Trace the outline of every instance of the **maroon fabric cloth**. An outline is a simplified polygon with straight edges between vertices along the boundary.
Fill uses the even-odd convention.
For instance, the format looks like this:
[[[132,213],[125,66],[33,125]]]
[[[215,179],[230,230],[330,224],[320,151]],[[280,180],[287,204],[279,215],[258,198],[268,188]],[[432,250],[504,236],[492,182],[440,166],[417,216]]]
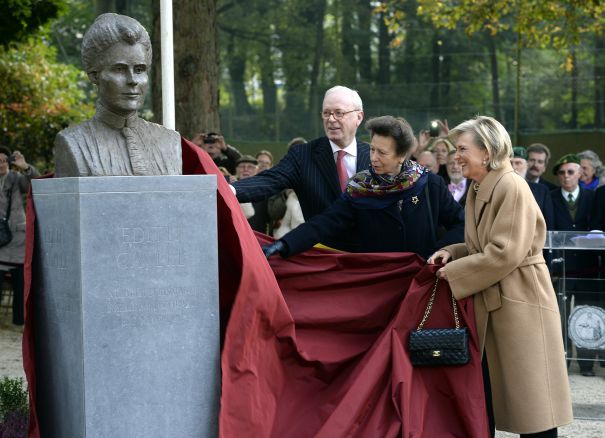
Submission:
[[[427,267],[421,258],[412,254],[350,254],[314,249],[285,260],[275,256],[268,265],[257,242],[266,243],[271,239],[261,234],[254,235],[228,185],[208,155],[190,142],[183,140],[183,174],[212,173],[218,175],[218,199],[219,269],[221,322],[228,320],[221,359],[222,381],[220,437],[417,437],[488,437],[479,354],[471,300],[460,301],[461,319],[471,332],[471,363],[465,366],[435,369],[411,367],[407,351],[407,338],[422,316],[434,279],[434,267]],[[23,342],[24,366],[30,390],[30,438],[39,438],[35,402],[36,387],[32,318],[32,270],[35,210],[30,198],[27,208],[26,283],[26,321]],[[452,319],[447,284],[440,287],[428,327],[452,326]]]

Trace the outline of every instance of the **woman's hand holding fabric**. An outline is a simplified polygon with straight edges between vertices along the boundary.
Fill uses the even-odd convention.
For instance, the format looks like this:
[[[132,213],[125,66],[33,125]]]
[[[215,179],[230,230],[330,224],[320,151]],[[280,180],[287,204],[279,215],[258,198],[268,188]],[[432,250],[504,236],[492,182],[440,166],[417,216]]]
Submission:
[[[427,264],[434,264],[439,263],[446,264],[449,260],[450,262],[451,255],[450,253],[444,250],[438,250],[432,255],[427,259]]]

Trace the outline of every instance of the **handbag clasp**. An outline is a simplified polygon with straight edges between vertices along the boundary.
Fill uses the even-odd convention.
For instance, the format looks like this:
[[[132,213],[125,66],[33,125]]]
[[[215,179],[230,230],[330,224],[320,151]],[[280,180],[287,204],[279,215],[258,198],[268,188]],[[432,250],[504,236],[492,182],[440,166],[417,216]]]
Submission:
[[[441,355],[441,351],[439,350],[435,350],[432,352],[432,356],[435,357],[440,357]]]

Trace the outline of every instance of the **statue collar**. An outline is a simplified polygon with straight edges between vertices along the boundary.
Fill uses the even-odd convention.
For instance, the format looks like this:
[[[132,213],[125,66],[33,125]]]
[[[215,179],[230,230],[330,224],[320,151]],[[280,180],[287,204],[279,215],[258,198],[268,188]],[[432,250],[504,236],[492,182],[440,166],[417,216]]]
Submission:
[[[100,104],[97,104],[95,116],[94,117],[110,127],[116,129],[120,130],[126,126],[133,127],[137,118],[138,120],[138,115],[136,111],[130,115],[126,117],[116,114]]]

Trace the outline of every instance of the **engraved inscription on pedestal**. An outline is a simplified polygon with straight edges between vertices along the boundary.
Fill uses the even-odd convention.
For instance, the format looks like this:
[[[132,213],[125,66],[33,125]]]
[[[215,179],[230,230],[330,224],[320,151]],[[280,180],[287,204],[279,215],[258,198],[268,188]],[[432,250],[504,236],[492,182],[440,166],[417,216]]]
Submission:
[[[42,436],[131,437],[210,437],[218,434],[219,361],[218,279],[216,205],[216,181],[214,176],[171,176],[167,177],[91,177],[36,181],[34,186],[37,220],[39,281],[35,289],[36,309],[36,348],[38,368],[39,397]]]

